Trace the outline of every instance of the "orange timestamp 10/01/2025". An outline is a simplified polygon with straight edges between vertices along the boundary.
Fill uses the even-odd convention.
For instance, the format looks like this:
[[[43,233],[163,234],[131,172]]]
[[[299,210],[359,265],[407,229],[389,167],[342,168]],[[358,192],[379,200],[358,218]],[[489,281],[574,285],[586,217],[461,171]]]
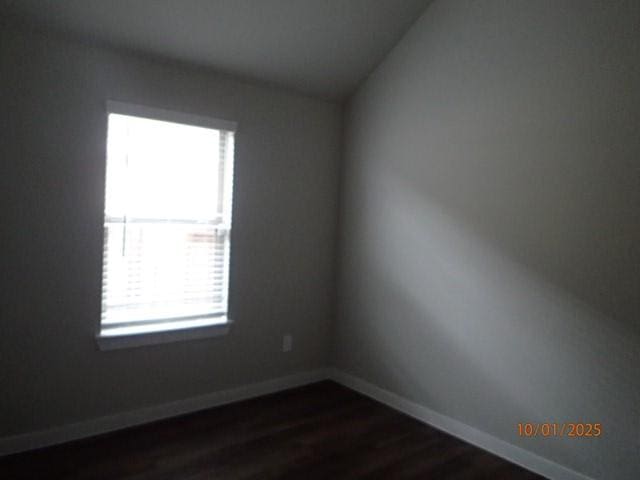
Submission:
[[[580,423],[568,422],[558,423],[554,422],[544,423],[517,423],[518,436],[527,437],[567,437],[580,438],[599,437],[603,434],[602,423]]]

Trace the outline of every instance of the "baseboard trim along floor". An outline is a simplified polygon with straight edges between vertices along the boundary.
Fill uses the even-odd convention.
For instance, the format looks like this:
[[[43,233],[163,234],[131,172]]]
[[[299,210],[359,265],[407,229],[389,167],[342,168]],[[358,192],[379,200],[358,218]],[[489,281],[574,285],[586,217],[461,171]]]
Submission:
[[[592,478],[547,459],[476,429],[450,417],[438,413],[428,408],[343,371],[333,369],[329,369],[328,376],[333,381],[393,408],[435,428],[467,442],[511,462],[552,480],[594,480]]]
[[[0,456],[7,455],[58,444],[89,437],[194,412],[239,401],[261,396],[327,379],[327,372],[324,368],[311,371],[290,375],[237,387],[200,396],[127,412],[120,413],[40,431],[0,438]]]
[[[58,444],[93,436],[219,406],[329,379],[349,388],[442,431],[552,480],[594,480],[594,479],[490,435],[465,424],[341,370],[330,368],[299,373],[237,387],[187,399],[128,412],[121,413],[35,432],[0,438],[0,456],[7,455]]]

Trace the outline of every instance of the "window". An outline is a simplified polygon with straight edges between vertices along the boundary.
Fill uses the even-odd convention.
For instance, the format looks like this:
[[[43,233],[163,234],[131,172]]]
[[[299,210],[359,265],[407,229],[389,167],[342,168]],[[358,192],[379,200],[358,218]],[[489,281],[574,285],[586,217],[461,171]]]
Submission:
[[[207,332],[227,324],[234,135],[235,123],[115,102],[108,102],[108,122],[101,323],[99,339],[108,346],[111,338],[135,337],[134,344],[151,343],[161,333],[159,341]]]

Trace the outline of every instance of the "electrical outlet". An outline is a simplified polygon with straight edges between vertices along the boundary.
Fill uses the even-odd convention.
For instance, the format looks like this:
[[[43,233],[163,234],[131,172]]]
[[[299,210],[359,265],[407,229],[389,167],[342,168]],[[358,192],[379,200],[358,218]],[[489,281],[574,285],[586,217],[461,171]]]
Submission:
[[[283,337],[282,347],[282,351],[285,352],[289,352],[292,350],[293,344],[293,338],[291,334],[285,334]]]

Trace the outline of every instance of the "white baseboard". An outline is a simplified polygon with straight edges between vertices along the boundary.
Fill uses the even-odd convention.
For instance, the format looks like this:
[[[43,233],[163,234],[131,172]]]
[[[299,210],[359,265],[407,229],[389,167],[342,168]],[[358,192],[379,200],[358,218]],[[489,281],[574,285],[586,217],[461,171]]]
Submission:
[[[594,480],[589,477],[467,425],[459,421],[436,412],[428,408],[345,372],[334,369],[320,369],[268,380],[178,401],[76,423],[41,431],[0,438],[0,456],[35,449],[93,436],[218,406],[264,395],[328,379],[332,380],[438,429],[550,479],[555,480]]]
[[[328,375],[332,380],[429,425],[525,468],[529,470],[552,480],[594,480],[585,475],[483,432],[454,419],[436,412],[428,408],[345,372],[329,368]]]
[[[327,378],[327,371],[322,369],[281,377],[187,399],[127,412],[120,413],[86,421],[75,423],[46,430],[0,438],[0,456],[12,454],[62,443],[139,425],[247,399],[272,393],[316,382]]]

